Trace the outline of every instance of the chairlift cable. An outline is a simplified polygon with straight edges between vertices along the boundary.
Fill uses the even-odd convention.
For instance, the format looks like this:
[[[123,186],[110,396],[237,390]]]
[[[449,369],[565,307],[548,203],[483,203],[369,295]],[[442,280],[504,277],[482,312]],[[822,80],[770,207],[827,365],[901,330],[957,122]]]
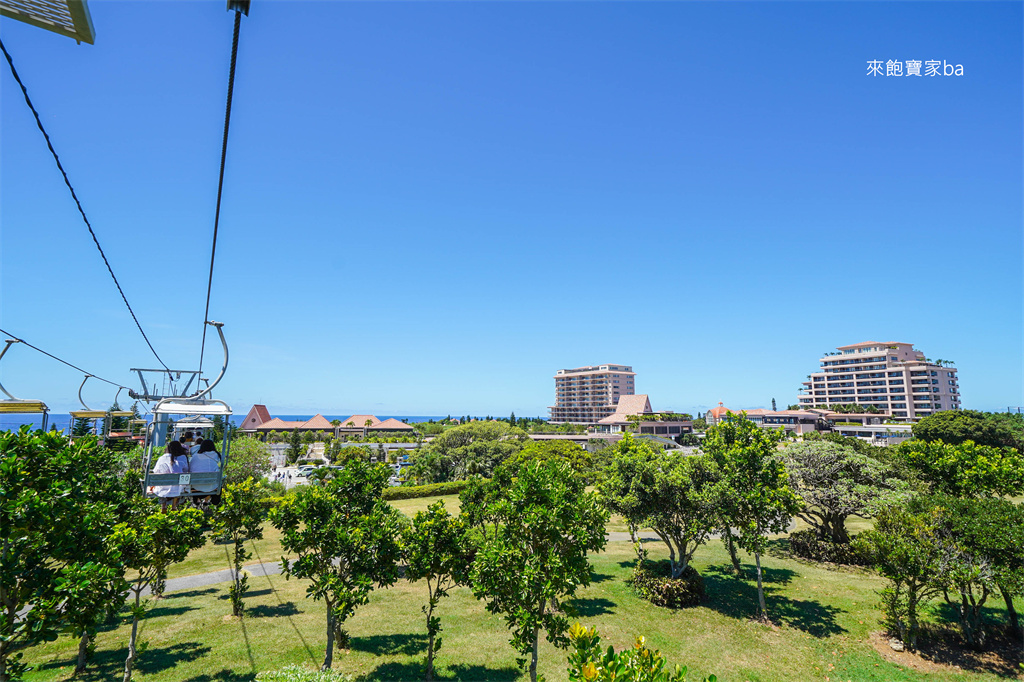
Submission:
[[[123,290],[117,279],[92,227],[63,166],[42,123],[41,119],[30,98],[26,88],[14,66],[12,58],[0,39],[0,47],[9,64],[12,74],[22,91],[26,102],[31,111],[62,176],[97,248],[111,276],[120,295],[146,343],[163,368],[169,372],[169,368],[159,356],[143,329],[137,317],[129,303]]]
[[[82,373],[96,379],[112,385],[121,389],[129,388],[112,381],[102,378],[48,352],[35,346],[28,342],[1,328],[0,332],[32,349],[37,351]]]
[[[245,8],[235,7],[235,16],[230,61],[228,85],[220,164],[215,216],[207,292],[206,298],[199,367],[200,377],[202,371],[206,332],[209,321],[209,309],[211,294],[222,196],[231,111],[232,106],[237,54],[241,17],[243,12],[248,13],[248,3],[245,3]]]

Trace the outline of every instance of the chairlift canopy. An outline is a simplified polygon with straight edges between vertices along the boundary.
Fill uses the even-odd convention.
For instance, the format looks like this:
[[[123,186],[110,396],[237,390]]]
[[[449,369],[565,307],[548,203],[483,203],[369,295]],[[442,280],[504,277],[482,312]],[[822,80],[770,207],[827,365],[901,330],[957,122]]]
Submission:
[[[0,0],[0,14],[74,39],[78,42],[94,43],[95,35],[89,11],[85,0]]]

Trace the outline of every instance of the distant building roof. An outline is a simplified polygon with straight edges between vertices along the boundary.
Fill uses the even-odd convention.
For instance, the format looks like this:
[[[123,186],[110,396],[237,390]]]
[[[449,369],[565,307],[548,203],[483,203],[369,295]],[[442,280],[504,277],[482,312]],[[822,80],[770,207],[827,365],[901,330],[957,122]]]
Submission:
[[[364,428],[368,419],[371,423],[368,428],[373,428],[380,423],[379,419],[373,415],[354,415],[341,420],[343,428],[348,427],[349,422],[353,423],[356,428]]]
[[[371,428],[379,430],[404,430],[413,431],[414,427],[399,420],[394,418],[389,418],[383,421],[380,421]]]
[[[241,430],[253,430],[257,428],[261,425],[271,420],[271,417],[265,405],[259,404],[255,404],[250,410],[242,421]]]
[[[307,422],[299,421],[284,421],[279,418],[275,417],[274,418],[256,428],[261,431],[268,430],[288,430],[300,428],[300,427]]]
[[[649,398],[647,394],[638,394],[634,395],[626,395],[620,396],[614,413],[598,421],[599,424],[619,424],[628,422],[627,417],[636,415],[653,413],[650,403]]]
[[[333,430],[334,426],[322,415],[318,413],[313,417],[302,425],[300,428],[314,430]]]

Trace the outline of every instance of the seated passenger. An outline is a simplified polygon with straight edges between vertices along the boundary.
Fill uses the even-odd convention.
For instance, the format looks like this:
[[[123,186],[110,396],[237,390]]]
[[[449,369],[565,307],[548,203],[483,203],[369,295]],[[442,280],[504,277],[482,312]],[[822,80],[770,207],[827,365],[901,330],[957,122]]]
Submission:
[[[179,441],[173,441],[168,444],[165,452],[156,463],[153,470],[153,474],[180,474],[189,472],[189,463],[184,448]],[[169,502],[172,503],[172,509],[178,509],[179,499],[182,493],[182,486],[178,485],[151,486],[152,491],[161,499],[162,510],[166,511]]]
[[[197,453],[192,456],[190,464],[192,473],[213,472],[219,472],[221,468],[221,456],[216,450],[214,442],[208,439],[203,441],[200,445]],[[204,484],[193,485],[194,491],[205,493],[213,493],[217,488],[216,483],[206,483]]]

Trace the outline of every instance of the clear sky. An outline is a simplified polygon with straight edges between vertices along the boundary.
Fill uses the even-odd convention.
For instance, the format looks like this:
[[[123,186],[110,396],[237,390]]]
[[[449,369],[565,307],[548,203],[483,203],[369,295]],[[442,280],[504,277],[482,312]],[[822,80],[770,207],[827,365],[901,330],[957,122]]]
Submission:
[[[233,359],[218,394],[242,412],[261,401],[274,413],[489,414],[547,415],[557,369],[604,363],[631,364],[655,409],[788,405],[824,351],[867,340],[912,342],[927,355],[957,362],[965,408],[996,410],[1023,404],[1022,246],[1022,3],[344,2],[254,2],[243,20],[211,318],[225,322]],[[175,369],[198,365],[232,23],[223,2],[91,2],[97,44],[90,46],[3,18],[0,30],[119,278],[158,352]],[[0,327],[101,376],[132,385],[128,368],[157,366],[116,292],[5,63],[0,65]],[[0,364],[1,381],[19,398],[42,398],[60,411],[74,406],[80,375],[22,346]],[[936,60],[963,66],[963,76],[884,76],[885,61]],[[91,382],[84,393],[93,406],[110,404],[114,390]],[[205,368],[219,368],[218,345],[208,339]],[[882,61],[882,76],[867,76],[869,60]]]

